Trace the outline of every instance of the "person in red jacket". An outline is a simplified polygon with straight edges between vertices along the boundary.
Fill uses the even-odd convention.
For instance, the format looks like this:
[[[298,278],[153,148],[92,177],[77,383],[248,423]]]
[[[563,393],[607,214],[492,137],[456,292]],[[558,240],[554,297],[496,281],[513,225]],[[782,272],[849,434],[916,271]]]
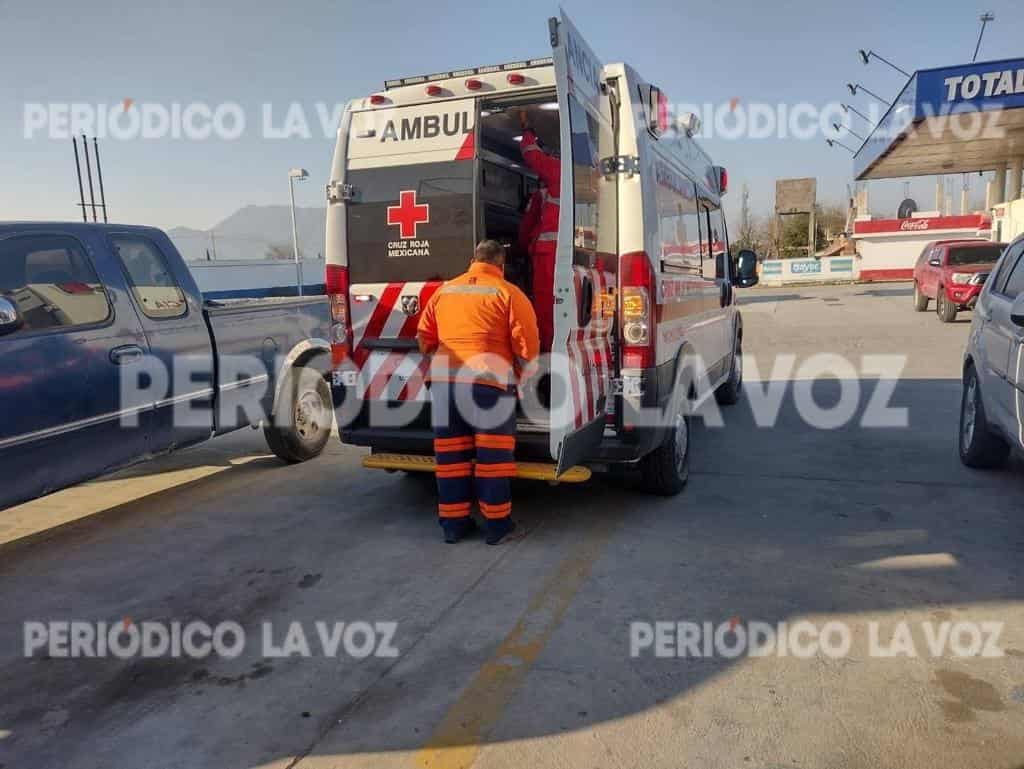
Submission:
[[[538,192],[541,202],[538,222],[529,247],[532,265],[533,300],[536,312],[541,342],[541,352],[550,352],[553,338],[554,275],[559,214],[559,201],[561,185],[561,160],[540,148],[536,135],[530,126],[527,113],[523,110],[518,114],[523,132],[520,148],[524,162],[540,179],[542,186]]]

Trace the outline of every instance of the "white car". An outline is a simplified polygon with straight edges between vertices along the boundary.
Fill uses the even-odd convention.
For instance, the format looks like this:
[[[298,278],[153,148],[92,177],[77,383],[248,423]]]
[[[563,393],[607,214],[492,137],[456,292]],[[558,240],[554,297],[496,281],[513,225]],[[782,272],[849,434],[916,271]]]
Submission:
[[[996,467],[1004,463],[1012,446],[1024,447],[1024,236],[1020,236],[1007,247],[980,295],[973,319],[963,367],[963,389],[959,438],[959,451],[962,462],[969,467],[982,468]]]

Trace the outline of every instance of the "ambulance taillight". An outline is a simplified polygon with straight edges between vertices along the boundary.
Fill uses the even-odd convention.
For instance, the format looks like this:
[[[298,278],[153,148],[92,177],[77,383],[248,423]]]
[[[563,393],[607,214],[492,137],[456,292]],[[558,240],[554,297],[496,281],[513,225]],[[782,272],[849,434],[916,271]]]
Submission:
[[[327,264],[325,277],[326,291],[329,299],[332,323],[331,328],[331,345],[332,367],[336,368],[349,357],[351,349],[351,328],[349,320],[349,306],[348,302],[349,276],[347,267]]]
[[[654,366],[654,348],[653,325],[654,277],[647,254],[643,251],[628,253],[621,257],[620,268],[621,325],[622,333],[622,365],[624,369],[648,368]]]

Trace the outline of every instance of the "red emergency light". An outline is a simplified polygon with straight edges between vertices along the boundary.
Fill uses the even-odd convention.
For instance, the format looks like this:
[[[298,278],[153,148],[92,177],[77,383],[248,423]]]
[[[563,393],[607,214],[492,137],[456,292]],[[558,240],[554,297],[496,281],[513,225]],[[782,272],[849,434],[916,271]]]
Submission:
[[[521,85],[525,84],[526,80],[525,76],[519,73],[511,73],[507,75],[507,82],[511,85]]]
[[[371,105],[380,105],[384,104],[389,103],[390,100],[385,96],[381,94],[374,94],[370,96],[370,101]]]
[[[347,267],[337,265],[327,264],[325,268],[325,286],[329,301],[332,320],[331,333],[331,345],[332,367],[337,369],[351,353],[352,334],[349,318],[348,294],[350,286],[349,276]]]
[[[473,91],[481,89],[483,86],[483,82],[478,79],[474,78],[470,78],[465,81],[465,87],[470,90]]]
[[[444,91],[440,86],[436,85],[428,85],[425,90],[426,94],[429,96],[441,96]]]

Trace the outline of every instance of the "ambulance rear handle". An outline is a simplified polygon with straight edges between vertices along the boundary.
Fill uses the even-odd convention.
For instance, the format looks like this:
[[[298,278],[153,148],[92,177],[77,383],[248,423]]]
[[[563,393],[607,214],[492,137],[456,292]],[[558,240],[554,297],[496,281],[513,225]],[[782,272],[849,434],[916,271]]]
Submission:
[[[578,326],[582,328],[588,325],[592,319],[594,298],[594,286],[591,277],[584,275],[581,282],[580,301],[580,305],[578,309]]]

